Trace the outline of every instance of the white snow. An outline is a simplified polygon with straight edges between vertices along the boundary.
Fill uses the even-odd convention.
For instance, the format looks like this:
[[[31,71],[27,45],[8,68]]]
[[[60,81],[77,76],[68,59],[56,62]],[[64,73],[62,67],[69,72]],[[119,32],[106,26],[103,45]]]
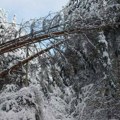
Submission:
[[[109,57],[109,55],[107,51],[103,51],[103,57],[107,57],[107,64],[110,65],[111,65],[111,61]]]
[[[36,86],[25,87],[21,89],[18,91],[16,87],[17,86],[11,85],[7,85],[5,89],[0,95],[0,120],[28,120],[28,119],[32,120],[36,120],[35,117],[36,109],[38,108],[37,106],[41,107],[41,104],[43,103],[38,104],[36,100],[39,98],[40,98],[40,95],[36,97],[36,93],[35,93],[37,90],[38,89],[34,87]],[[39,102],[43,102],[41,101],[43,100],[39,99]],[[35,90],[35,91],[33,90],[34,88]]]
[[[100,43],[104,43],[108,49],[108,42],[106,40],[105,36],[103,32],[99,32],[99,41]]]

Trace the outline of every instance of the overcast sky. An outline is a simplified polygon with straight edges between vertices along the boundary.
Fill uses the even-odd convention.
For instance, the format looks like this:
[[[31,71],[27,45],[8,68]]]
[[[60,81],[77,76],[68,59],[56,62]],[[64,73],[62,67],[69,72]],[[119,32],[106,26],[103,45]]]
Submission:
[[[13,15],[15,14],[17,19],[17,22],[21,22],[23,18],[24,21],[34,18],[37,18],[42,17],[46,15],[50,12],[60,11],[58,10],[62,9],[62,6],[66,5],[66,3],[70,0],[0,0],[0,7],[4,9],[8,12],[8,16],[9,20],[12,20]]]

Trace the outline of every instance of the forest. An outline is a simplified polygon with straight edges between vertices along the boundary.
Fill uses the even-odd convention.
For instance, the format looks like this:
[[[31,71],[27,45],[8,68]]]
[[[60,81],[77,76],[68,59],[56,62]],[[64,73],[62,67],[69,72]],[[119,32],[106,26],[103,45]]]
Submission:
[[[120,120],[120,0],[70,0],[60,11],[53,13],[48,13],[45,17],[41,17],[17,24],[15,15],[12,22],[11,24],[6,16],[6,11],[0,8],[0,120]]]

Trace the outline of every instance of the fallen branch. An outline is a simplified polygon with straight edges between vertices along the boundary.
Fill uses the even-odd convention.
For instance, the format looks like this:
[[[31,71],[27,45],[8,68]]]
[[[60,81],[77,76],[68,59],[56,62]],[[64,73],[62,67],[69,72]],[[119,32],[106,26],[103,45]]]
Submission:
[[[0,78],[1,78],[5,77],[9,72],[10,74],[14,72],[18,69],[23,65],[30,61],[31,60],[46,52],[55,47],[60,45],[61,44],[62,44],[66,41],[62,41],[57,43],[53,45],[52,45],[49,47],[31,56],[27,58],[22,61],[19,62],[15,65],[8,69],[1,72],[0,74]]]
[[[31,34],[26,34],[28,35],[21,36],[18,38],[16,38],[14,39],[1,44],[0,43],[0,48],[1,48],[14,43],[20,41],[24,41],[25,39],[29,39],[31,36]],[[37,36],[35,35],[45,32],[44,30],[41,30],[33,32],[33,36]],[[54,26],[48,29],[51,29],[49,30],[59,27],[59,25],[55,25],[57,26]]]
[[[2,48],[0,48],[0,55],[4,53],[9,52],[22,47],[27,45],[35,43],[41,41],[45,39],[50,39],[51,37],[51,35],[56,37],[64,35],[67,33],[70,34],[78,33],[79,32],[92,31],[94,30],[101,31],[105,29],[110,27],[112,28],[113,26],[120,25],[120,23],[110,24],[110,23],[106,25],[104,25],[91,27],[83,28],[75,28],[61,31],[53,32],[46,34],[38,36],[36,36],[32,38],[27,39],[16,42],[14,42],[11,44],[7,46],[5,46]]]

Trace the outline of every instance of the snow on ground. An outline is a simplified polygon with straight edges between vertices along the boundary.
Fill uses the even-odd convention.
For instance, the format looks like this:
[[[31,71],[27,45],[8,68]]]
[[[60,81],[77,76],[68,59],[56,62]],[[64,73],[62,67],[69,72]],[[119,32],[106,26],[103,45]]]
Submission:
[[[40,86],[38,85],[31,85],[28,87],[23,87],[22,89],[18,90],[18,88],[14,85],[7,85],[1,93],[0,96],[0,120],[36,120],[36,111],[42,110],[41,111],[40,113],[43,120],[74,120],[71,116],[67,114],[66,109],[67,105],[65,101],[58,96],[60,95],[57,95],[58,92],[51,94],[49,99],[45,98],[43,94],[42,94],[40,90]]]
[[[17,88],[15,85],[7,85],[5,89],[4,89],[0,95],[0,120],[36,120],[35,117],[37,107],[38,109],[38,104],[36,102],[36,98],[35,93],[32,86],[28,87],[25,87],[19,90]]]
[[[49,95],[49,99],[45,99],[43,103],[44,103],[44,110],[43,108],[44,118],[46,120],[76,120],[70,115],[69,115],[67,111],[68,105],[65,101],[63,101],[65,100],[60,97],[61,93],[59,87],[56,86],[52,93]]]
[[[75,120],[71,117],[73,116],[69,116],[66,111],[66,104],[63,100],[58,97],[52,96],[50,101],[49,102],[45,104],[44,112],[45,116],[45,120]]]

